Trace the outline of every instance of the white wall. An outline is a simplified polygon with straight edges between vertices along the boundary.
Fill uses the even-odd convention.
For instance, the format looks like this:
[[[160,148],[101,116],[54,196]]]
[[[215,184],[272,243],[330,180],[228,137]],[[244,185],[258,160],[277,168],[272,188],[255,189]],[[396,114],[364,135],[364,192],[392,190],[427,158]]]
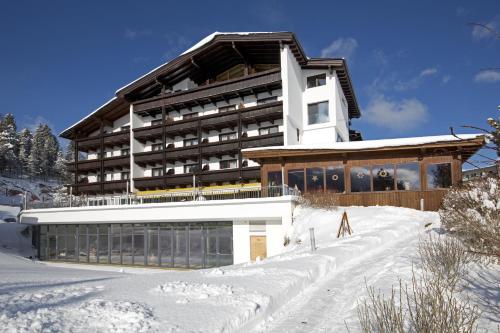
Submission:
[[[285,121],[284,128],[284,145],[291,145],[302,143],[302,134],[303,124],[302,115],[303,111],[302,104],[303,87],[301,69],[293,54],[286,44],[281,51],[281,68],[282,84],[283,106],[283,113]],[[299,140],[297,140],[297,129],[299,129]]]

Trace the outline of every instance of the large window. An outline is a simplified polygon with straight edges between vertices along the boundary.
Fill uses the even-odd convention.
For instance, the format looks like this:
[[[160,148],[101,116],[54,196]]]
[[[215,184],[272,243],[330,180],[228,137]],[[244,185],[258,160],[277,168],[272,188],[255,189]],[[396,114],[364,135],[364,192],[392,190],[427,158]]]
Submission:
[[[237,160],[235,159],[231,160],[227,160],[221,161],[219,163],[219,167],[220,169],[224,169],[237,168]]]
[[[370,167],[352,167],[350,171],[351,188],[351,192],[367,192],[371,191]]]
[[[297,169],[295,170],[289,170],[288,173],[288,185],[291,189],[292,188],[296,189],[302,192],[304,192],[304,170],[302,169]]]
[[[307,182],[307,192],[314,192],[323,191],[324,189],[324,173],[323,168],[307,168],[306,170]]]
[[[308,125],[324,123],[330,122],[329,121],[328,100],[324,102],[314,103],[308,105]]]
[[[266,135],[276,133],[280,132],[279,131],[279,127],[277,126],[271,126],[267,127],[263,127],[259,129],[259,135]]]
[[[399,164],[396,167],[396,184],[398,190],[420,190],[420,171],[418,162],[413,162],[409,163]]]
[[[163,176],[163,168],[161,167],[157,168],[153,168],[152,171],[152,176],[155,177]]]
[[[345,191],[344,170],[343,166],[332,166],[325,169],[326,190],[331,192],[338,193],[342,193]]]
[[[271,186],[278,186],[282,185],[282,175],[281,171],[272,171],[268,172],[268,185]]]
[[[318,74],[320,75],[316,75],[307,77],[307,88],[312,88],[314,87],[326,85],[326,74]]]
[[[444,163],[442,164],[433,164],[427,165],[426,176],[427,174],[427,188],[430,189],[442,188],[446,188],[450,187],[452,183],[451,164],[449,163]]]
[[[394,165],[390,164],[385,165],[375,165],[372,167],[373,183],[373,191],[390,191],[394,190]]]
[[[237,139],[237,135],[236,132],[231,132],[229,133],[220,134],[219,137],[219,141],[226,141],[233,140]]]
[[[193,146],[198,144],[198,139],[196,138],[191,138],[187,139],[184,139],[183,144],[184,147]]]

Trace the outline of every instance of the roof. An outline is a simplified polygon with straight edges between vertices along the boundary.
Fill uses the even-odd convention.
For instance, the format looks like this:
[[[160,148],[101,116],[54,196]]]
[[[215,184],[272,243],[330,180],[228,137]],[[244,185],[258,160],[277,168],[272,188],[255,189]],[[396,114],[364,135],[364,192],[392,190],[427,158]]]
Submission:
[[[237,49],[238,45],[242,45],[246,52],[252,52],[263,57],[270,57],[271,52],[276,52],[282,44],[287,44],[300,65],[305,68],[328,68],[335,70],[349,105],[349,116],[356,118],[360,116],[359,108],[351,81],[347,65],[344,59],[328,58],[317,58],[309,59],[302,48],[294,33],[290,32],[214,32],[201,40],[174,59],[159,66],[142,76],[122,87],[116,91],[116,96],[94,111],[87,116],[66,129],[59,135],[68,139],[75,134],[76,130],[83,126],[85,130],[96,127],[94,123],[89,127],[94,117],[103,117],[112,111],[115,115],[119,114],[115,109],[120,108],[121,115],[125,107],[131,103],[130,95],[141,90],[153,91],[160,80],[177,80],[195,71],[199,71],[199,63],[211,69],[215,67],[210,63],[202,63],[214,55],[217,60],[217,53],[231,45]],[[273,59],[280,56],[272,53]],[[220,59],[226,65],[227,59]]]
[[[438,146],[455,145],[468,143],[481,146],[485,143],[485,136],[481,134],[460,134],[456,136],[452,135],[431,136],[389,139],[373,140],[342,142],[337,142],[325,144],[305,145],[271,146],[266,147],[250,148],[242,150],[244,156],[250,158],[261,158],[281,156],[315,155],[324,154],[355,152],[362,152],[386,150],[408,149],[434,145]]]

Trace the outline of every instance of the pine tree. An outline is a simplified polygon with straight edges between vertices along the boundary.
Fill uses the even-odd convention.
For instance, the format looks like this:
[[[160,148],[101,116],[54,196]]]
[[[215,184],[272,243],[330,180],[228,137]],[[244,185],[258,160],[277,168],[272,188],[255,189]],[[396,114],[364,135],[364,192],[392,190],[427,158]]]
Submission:
[[[14,117],[12,114],[7,114],[4,118],[0,120],[0,169],[7,169],[11,170],[17,167],[17,157],[19,149],[19,143],[18,138],[17,129]]]
[[[70,140],[66,148],[66,150],[65,159],[69,162],[74,162],[75,160],[75,151],[74,153],[75,148],[74,141]]]
[[[66,181],[70,180],[70,175],[68,171],[67,164],[68,161],[66,160],[65,155],[62,151],[63,150],[59,150],[57,154],[57,159],[55,165],[55,169],[57,173],[62,179]]]
[[[39,124],[35,131],[32,142],[33,142],[30,155],[29,166],[31,174],[35,176],[48,176],[55,175],[56,171],[55,167],[59,150],[59,145],[56,137],[52,133],[50,127],[46,124]]]
[[[19,162],[22,169],[24,173],[29,173],[29,161],[33,139],[33,135],[29,129],[25,128],[20,132],[19,137]]]

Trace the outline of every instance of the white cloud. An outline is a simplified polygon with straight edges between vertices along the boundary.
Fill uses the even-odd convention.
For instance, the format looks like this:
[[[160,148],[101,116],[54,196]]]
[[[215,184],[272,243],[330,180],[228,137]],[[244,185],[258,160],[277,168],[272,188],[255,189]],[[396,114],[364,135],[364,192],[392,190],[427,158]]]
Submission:
[[[473,26],[472,31],[472,37],[477,40],[489,38],[493,38],[500,33],[498,30],[500,27],[500,15],[498,15],[495,17],[489,22],[485,24],[478,24],[472,23]]]
[[[449,75],[445,75],[441,78],[443,79],[441,80],[443,84],[444,84],[448,83],[451,79],[451,76]]]
[[[339,38],[334,41],[328,46],[321,51],[321,57],[338,57],[349,58],[354,52],[358,46],[358,42],[353,38],[350,37],[346,38]]]
[[[420,77],[428,76],[433,75],[437,73],[437,69],[435,68],[427,68],[423,70],[420,73]]]
[[[125,38],[132,40],[134,40],[140,37],[144,36],[151,35],[152,31],[147,29],[141,30],[135,30],[128,28],[127,27],[124,34]]]
[[[488,70],[484,70],[476,74],[474,78],[475,82],[487,83],[493,83],[499,81],[500,81],[500,70],[490,69]]]
[[[27,128],[31,130],[33,132],[35,131],[39,124],[47,124],[50,128],[54,129],[54,127],[51,121],[44,117],[39,115],[35,116],[28,115],[24,115],[20,123],[20,128]]]
[[[429,115],[427,106],[417,99],[415,98],[397,100],[391,99],[382,94],[379,94],[372,97],[372,98],[365,109],[363,116],[364,120],[376,126],[394,131],[399,132],[416,128],[428,121]]]

